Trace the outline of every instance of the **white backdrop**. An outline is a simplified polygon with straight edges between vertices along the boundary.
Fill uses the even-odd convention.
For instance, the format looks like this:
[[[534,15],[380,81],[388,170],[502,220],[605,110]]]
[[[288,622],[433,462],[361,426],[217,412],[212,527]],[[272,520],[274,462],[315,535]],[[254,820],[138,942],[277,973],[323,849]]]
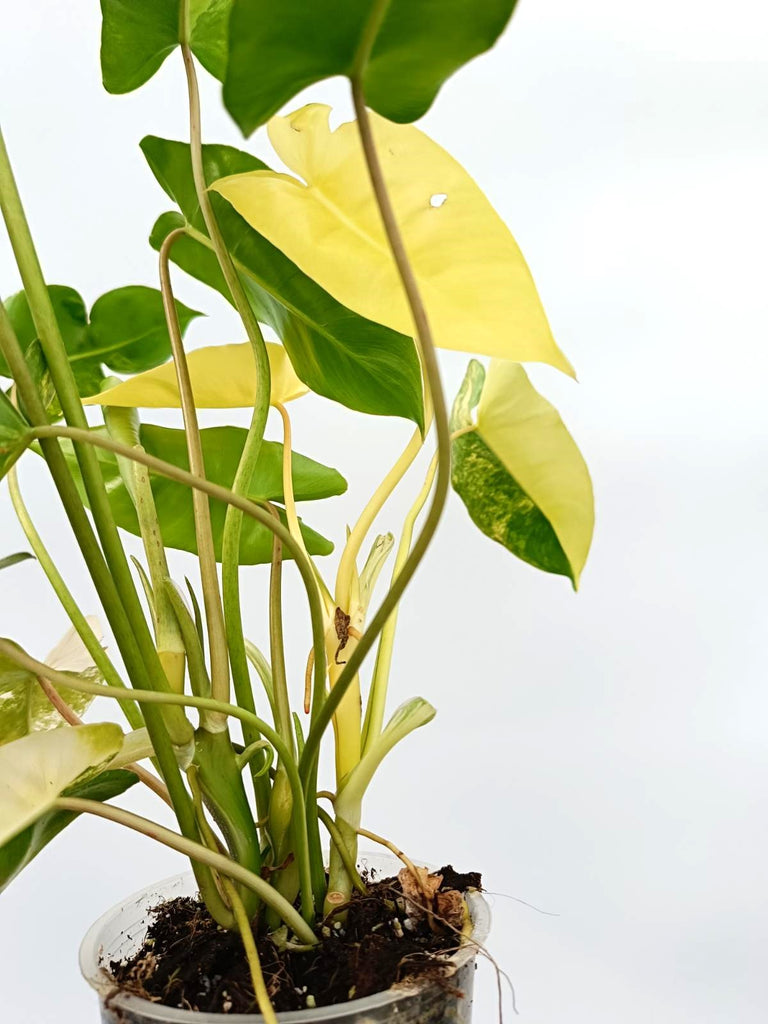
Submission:
[[[538,575],[477,533],[455,495],[428,561],[405,603],[391,702],[419,692],[439,706],[437,721],[393,755],[369,795],[367,823],[423,858],[484,870],[496,917],[491,948],[516,983],[520,1019],[531,1024],[756,1024],[765,1020],[768,704],[764,651],[768,428],[765,381],[768,138],[767,14],[757,0],[648,0],[643,4],[525,0],[495,53],[469,66],[448,84],[422,125],[469,169],[507,220],[530,262],[560,345],[578,368],[580,386],[542,367],[534,379],[562,410],[593,470],[599,513],[594,549],[578,596],[560,578]],[[96,0],[30,0],[5,6],[0,33],[0,112],[48,280],[78,287],[88,301],[123,283],[156,283],[155,255],[144,241],[156,215],[169,205],[144,165],[137,143],[145,133],[185,138],[183,75],[177,57],[142,91],[119,99],[102,92],[98,66],[99,15]],[[180,868],[179,858],[107,823],[88,821],[68,830],[0,900],[0,1017],[14,1024],[80,1024],[96,1018],[95,1002],[76,972],[76,944],[91,921],[120,897]],[[353,515],[409,431],[403,424],[352,416],[328,402],[310,399],[294,406],[296,448],[339,467],[352,483],[348,494],[312,510],[311,523],[332,532]],[[34,562],[0,575],[0,630],[42,656],[67,627]],[[86,577],[41,466],[29,457],[21,469],[23,486],[40,528],[85,609],[95,607]],[[178,274],[177,296],[211,315],[190,328],[190,344],[243,340],[234,317],[217,298]],[[205,82],[204,137],[243,145]],[[247,573],[248,617],[255,640],[264,639],[264,571]],[[1,493],[0,555],[25,546],[6,497]],[[480,973],[477,1024],[494,1020],[494,978],[486,966]],[[305,94],[350,111],[344,86],[331,81]],[[301,597],[289,594],[298,622],[291,665],[298,671],[306,646]],[[0,294],[20,287],[7,245],[0,240]],[[444,359],[447,388],[454,393],[466,360]],[[133,790],[127,803],[156,814],[150,799]],[[396,502],[381,528],[398,525]],[[266,142],[258,135],[248,144],[264,156]],[[190,572],[190,559],[178,557],[176,573]]]

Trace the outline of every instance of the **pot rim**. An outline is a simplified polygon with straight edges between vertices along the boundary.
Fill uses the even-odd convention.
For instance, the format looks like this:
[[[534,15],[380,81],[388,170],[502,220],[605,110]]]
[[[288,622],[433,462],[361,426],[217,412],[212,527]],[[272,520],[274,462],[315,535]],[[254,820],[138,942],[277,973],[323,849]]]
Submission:
[[[109,997],[109,1007],[142,1015],[146,1020],[172,1024],[216,1024],[225,1020],[241,1022],[245,1024],[263,1024],[265,1018],[260,1014],[226,1014],[195,1011],[167,1007],[128,993],[116,992],[114,982],[101,962],[103,951],[100,938],[104,930],[124,909],[127,904],[139,901],[151,891],[160,895],[162,891],[194,876],[190,870],[163,879],[131,894],[98,918],[87,931],[79,949],[79,966],[83,977],[103,1000]],[[366,997],[328,1006],[284,1012],[278,1015],[280,1024],[310,1024],[321,1021],[331,1024],[332,1014],[336,1011],[340,1023],[356,1014],[377,1010],[396,1003],[418,991],[419,985],[404,983],[399,986]],[[448,959],[457,971],[476,957],[478,947],[484,943],[490,931],[491,915],[488,903],[479,892],[465,894],[473,926],[469,942]]]

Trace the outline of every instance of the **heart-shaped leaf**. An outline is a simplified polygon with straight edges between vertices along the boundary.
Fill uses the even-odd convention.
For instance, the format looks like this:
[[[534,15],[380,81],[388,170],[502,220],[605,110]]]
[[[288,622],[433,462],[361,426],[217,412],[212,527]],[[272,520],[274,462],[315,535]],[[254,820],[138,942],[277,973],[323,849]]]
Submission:
[[[437,346],[521,361],[542,361],[571,374],[572,368],[554,341],[528,268],[509,230],[471,177],[448,153],[412,125],[396,125],[373,114],[373,127],[392,203],[402,230],[404,243],[426,307]],[[410,309],[387,239],[365,164],[356,121],[329,130],[330,107],[313,103],[289,116],[274,118],[269,125],[270,140],[279,156],[298,177],[261,169],[222,178],[212,186],[259,232],[344,305],[367,318],[409,335],[414,331]],[[438,193],[445,200],[438,207],[433,204]]]
[[[90,313],[90,332],[92,353],[114,373],[131,374],[151,368],[167,361],[171,354],[170,344],[161,292],[157,289],[141,286],[128,286],[108,292],[95,301]],[[176,312],[183,334],[190,322],[201,314],[176,301]]]
[[[594,523],[594,505],[591,481],[586,464],[555,408],[534,389],[520,364],[493,360],[487,378],[480,363],[472,361],[454,406],[451,425],[452,431],[467,431],[453,441],[453,485],[467,507],[469,514],[480,530],[528,563],[545,571],[565,575],[577,586],[590,546]],[[477,423],[473,424],[472,409],[479,403]]]
[[[258,319],[273,328],[285,347],[297,374],[313,391],[359,412],[406,417],[423,428],[424,417],[420,366],[413,339],[365,319],[344,307],[302,272],[274,246],[254,230],[219,196],[211,195],[216,216]],[[188,237],[176,240],[170,255],[184,270],[220,291],[231,302],[230,296],[207,237],[194,187],[188,145],[147,136],[141,148],[161,186],[179,205],[185,221],[166,214],[156,225],[150,242],[158,249],[172,227],[186,226]],[[206,178],[210,182],[227,175],[266,167],[261,161],[232,147],[211,145],[203,147]]]
[[[416,121],[428,110],[444,81],[465,63],[491,47],[506,26],[517,0],[391,0],[378,30],[370,17],[381,5],[368,0],[282,0],[278,10],[270,0],[235,0],[232,11],[230,49],[224,92],[225,104],[244,133],[248,135],[302,89],[329,76],[353,75],[362,44],[372,42],[369,60],[362,76],[368,106],[394,121]]]
[[[16,740],[32,732],[43,731],[63,726],[64,722],[38,683],[34,674],[17,666],[14,662],[0,654],[0,745]],[[91,681],[98,681],[100,677],[90,655],[76,631],[71,628],[47,656],[44,663],[59,671],[84,675]],[[54,686],[59,694],[77,715],[82,715],[93,701],[93,697],[68,688]],[[100,625],[96,618],[88,617],[88,624],[96,634],[100,635]]]
[[[197,553],[191,489],[159,475],[151,474],[152,486],[163,542],[168,547]],[[212,482],[231,488],[240,459],[247,432],[237,427],[215,427],[201,430],[201,437],[207,477]],[[343,493],[348,485],[337,471],[293,452],[293,480],[296,501],[321,499]],[[283,500],[282,473],[282,444],[264,441],[248,491],[252,500],[279,502]],[[137,536],[140,532],[133,503],[120,473],[116,459],[108,452],[98,449],[98,457],[116,524]],[[139,438],[146,452],[185,470],[189,468],[185,431],[142,424]],[[241,535],[240,564],[268,563],[272,555],[272,532],[250,517],[244,516]],[[226,505],[217,501],[211,501],[211,516],[216,556],[220,560]],[[308,527],[302,526],[303,534],[310,554],[325,555],[333,551],[333,545]],[[87,500],[72,447],[63,441],[62,448],[84,502]]]
[[[253,406],[257,393],[257,372],[250,343],[205,347],[191,351],[186,357],[195,404],[199,408],[236,408]],[[86,400],[83,404],[131,408],[179,408],[181,404],[175,367],[171,362],[128,379]],[[308,389],[297,377],[283,346],[273,343],[266,344],[271,374],[271,403],[286,403],[307,393]]]
[[[83,397],[100,391],[104,377],[104,366],[117,373],[133,374],[150,369],[169,360],[171,351],[160,290],[143,286],[129,286],[113,290],[96,300],[88,317],[84,302],[78,293],[69,287],[52,285],[48,290],[79,391]],[[17,337],[38,382],[47,380],[47,366],[37,341],[37,333],[25,293],[21,291],[7,300],[6,307]],[[176,301],[176,308],[182,332],[199,313]],[[10,376],[10,370],[0,356],[0,376]]]
[[[88,317],[84,301],[77,291],[66,286],[49,285],[48,292],[65,347],[72,361],[73,371],[81,393],[86,394],[98,389],[103,374],[97,361],[89,358],[87,354],[91,346],[88,331]],[[5,303],[9,318],[21,347],[25,352],[34,344],[38,336],[26,296],[23,291],[12,295]],[[0,354],[0,375],[7,377],[12,376],[7,364]]]
[[[0,747],[0,846],[17,835],[51,809],[58,796],[87,772],[106,763],[121,749],[122,730],[114,723],[99,723],[30,734]]]
[[[101,0],[103,20],[102,24],[101,57],[103,83],[108,92],[118,94],[132,91],[148,81],[180,43],[180,0]],[[206,69],[219,79],[223,79],[227,55],[227,28],[232,0],[190,0],[191,49]]]
[[[53,838],[75,819],[78,815],[72,812],[54,810],[44,814],[36,821],[0,847],[0,893],[4,890],[7,886]],[[63,795],[105,802],[121,794],[139,781],[133,772],[122,770],[107,770],[89,780],[64,790]]]

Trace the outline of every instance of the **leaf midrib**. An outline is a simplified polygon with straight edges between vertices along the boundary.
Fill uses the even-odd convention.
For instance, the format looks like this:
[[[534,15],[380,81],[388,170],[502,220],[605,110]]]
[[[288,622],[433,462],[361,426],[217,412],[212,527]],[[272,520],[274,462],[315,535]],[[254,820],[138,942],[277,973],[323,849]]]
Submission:
[[[148,331],[136,336],[122,341],[116,344],[88,350],[69,355],[69,362],[75,362],[82,361],[115,351],[118,351],[126,346],[134,344],[147,337],[154,332]]]

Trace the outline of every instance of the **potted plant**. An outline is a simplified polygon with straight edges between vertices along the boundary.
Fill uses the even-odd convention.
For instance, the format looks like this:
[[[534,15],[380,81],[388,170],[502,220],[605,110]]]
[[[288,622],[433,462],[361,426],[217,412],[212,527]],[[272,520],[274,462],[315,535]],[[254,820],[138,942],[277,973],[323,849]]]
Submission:
[[[193,873],[147,890],[102,919],[83,946],[83,968],[100,993],[104,1021],[204,1021],[222,1014],[260,1013],[265,1021],[401,1021],[419,1023],[469,1019],[470,964],[488,929],[477,876],[426,869],[362,823],[365,791],[391,748],[435,715],[430,702],[417,696],[387,716],[387,692],[399,604],[436,531],[452,483],[478,528],[531,566],[578,581],[592,539],[593,507],[589,471],[556,410],[534,389],[520,363],[537,360],[573,374],[550,331],[527,266],[509,231],[464,168],[412,124],[429,108],[446,77],[494,43],[514,11],[514,0],[402,0],[283,0],[278,11],[266,0],[103,0],[102,67],[106,90],[121,94],[143,85],[176,50],[188,85],[188,141],[146,137],[140,144],[150,169],[176,208],[157,219],[149,240],[159,254],[159,289],[131,286],[111,290],[87,309],[75,289],[44,280],[4,143],[0,137],[0,206],[24,287],[0,307],[0,471],[31,550],[3,556],[0,570],[35,556],[72,623],[71,635],[42,662],[8,639],[0,640],[0,886],[4,887],[71,821],[86,813],[142,833],[188,857]],[[414,424],[411,440],[345,534],[340,524],[335,579],[321,567],[333,544],[302,522],[297,506],[343,493],[347,483],[337,470],[293,451],[289,404],[311,390],[357,414],[403,417]],[[73,598],[24,503],[15,463],[21,456],[44,459],[114,638],[114,656]],[[183,333],[198,313],[174,298],[172,264],[221,293],[238,310],[246,341],[186,352]],[[202,141],[197,64],[223,82],[224,104],[246,136],[263,125],[287,173],[278,173],[247,152]],[[296,630],[282,618],[282,578],[298,571],[313,639],[303,680],[288,678],[284,651]],[[330,131],[329,108],[315,103],[275,116],[302,88],[332,75],[348,76],[357,120]],[[249,642],[254,626],[240,599],[240,568],[262,564],[269,600],[268,651]],[[378,515],[414,465],[424,479],[397,534],[372,534]],[[133,784],[144,784],[173,809],[179,830],[170,830],[113,802]],[[474,357],[451,409],[442,391],[437,347],[491,358],[488,368]],[[395,879],[358,871],[359,837],[394,851]],[[199,428],[198,408],[251,409],[250,427]],[[191,552],[199,562],[200,588],[170,578],[167,549]],[[127,724],[81,721],[95,697],[115,699]],[[317,787],[321,743],[333,731],[336,788]],[[157,408],[180,410],[180,427],[161,427],[141,420]],[[119,531],[140,536],[145,556],[130,564]],[[265,438],[270,407],[279,426],[275,440]]]

